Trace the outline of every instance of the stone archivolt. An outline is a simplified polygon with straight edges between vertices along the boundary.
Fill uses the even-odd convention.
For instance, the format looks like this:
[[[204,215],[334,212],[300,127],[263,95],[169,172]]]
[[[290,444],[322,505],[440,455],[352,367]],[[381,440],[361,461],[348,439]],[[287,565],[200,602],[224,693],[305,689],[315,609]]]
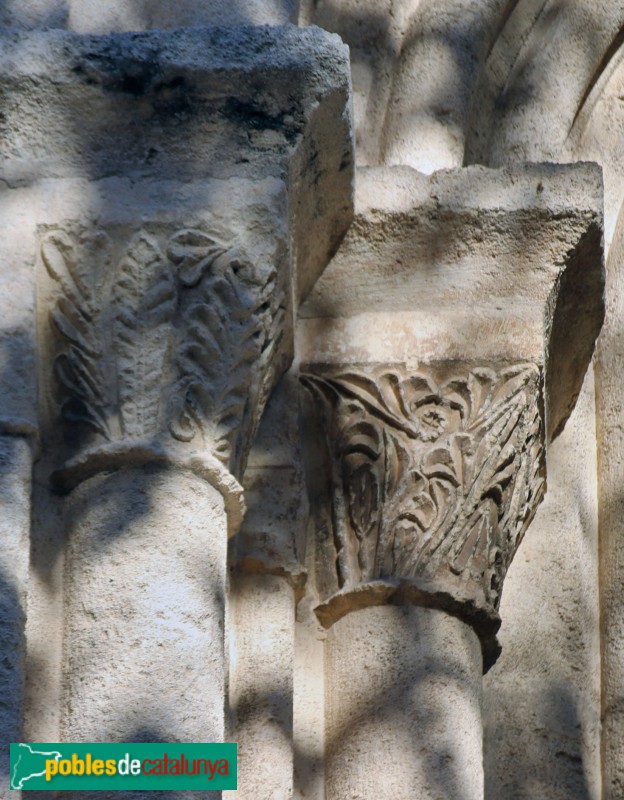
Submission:
[[[383,581],[407,581],[438,594],[448,594],[453,611],[462,615],[462,605],[496,618],[505,573],[544,493],[543,428],[540,415],[541,375],[536,365],[523,363],[497,369],[475,367],[440,383],[433,368],[425,367],[410,375],[404,368],[386,367],[306,375],[301,380],[319,401],[332,469],[332,520],[339,596],[353,590],[360,595],[367,584]],[[331,597],[319,615],[326,619]]]
[[[70,456],[56,478],[72,483],[72,461],[83,467],[90,457],[98,465],[107,451],[113,460],[125,450],[159,451],[191,444],[215,470],[224,469],[238,480],[243,472],[248,450],[266,395],[271,389],[274,357],[280,350],[286,317],[283,294],[276,286],[276,270],[259,280],[252,264],[236,245],[222,242],[209,231],[185,228],[166,235],[139,230],[122,243],[122,257],[114,263],[114,237],[102,230],[92,232],[58,228],[42,235],[41,260],[57,291],[48,316],[53,342],[54,376],[50,386],[54,407],[66,425],[65,440],[71,442]]]

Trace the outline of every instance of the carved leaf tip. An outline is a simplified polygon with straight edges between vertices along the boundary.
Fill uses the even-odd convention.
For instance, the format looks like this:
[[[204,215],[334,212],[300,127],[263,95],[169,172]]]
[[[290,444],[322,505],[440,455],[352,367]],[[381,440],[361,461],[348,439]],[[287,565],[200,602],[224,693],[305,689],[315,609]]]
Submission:
[[[228,246],[209,235],[201,231],[193,229],[186,229],[174,235],[170,240],[167,247],[167,254],[171,261],[177,266],[179,279],[185,286],[190,287],[196,286],[213,266],[219,257],[227,253]]]

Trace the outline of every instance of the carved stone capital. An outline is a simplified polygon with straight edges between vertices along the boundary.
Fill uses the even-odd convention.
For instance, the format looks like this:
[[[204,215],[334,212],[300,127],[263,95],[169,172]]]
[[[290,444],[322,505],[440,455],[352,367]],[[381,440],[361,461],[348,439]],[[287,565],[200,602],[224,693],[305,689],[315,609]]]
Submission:
[[[49,439],[56,439],[58,459],[51,477],[56,485],[66,489],[100,470],[155,461],[178,463],[203,475],[221,490],[232,514],[242,514],[242,491],[239,484],[259,418],[275,378],[289,363],[290,322],[285,263],[254,263],[234,237],[208,227],[189,228],[152,224],[133,230],[127,226],[92,229],[69,223],[40,230],[41,290],[45,298],[41,337],[47,349],[43,382],[50,423]]]
[[[443,609],[470,623],[481,637],[486,668],[497,655],[498,608],[505,574],[545,490],[545,444],[560,432],[574,405],[603,317],[600,183],[594,167],[531,165],[501,171],[472,167],[423,176],[407,168],[364,170],[359,180],[354,223],[339,250],[300,311],[297,329],[298,355],[313,410],[306,399],[303,415],[307,478],[315,523],[309,549],[314,574],[307,598],[326,627],[351,610],[378,603],[410,603]]]
[[[540,369],[532,363],[519,363],[499,368],[424,366],[414,373],[399,365],[326,371],[301,377],[314,399],[324,433],[326,462],[331,479],[331,535],[326,537],[331,553],[325,556],[335,567],[336,593],[324,598],[316,613],[327,626],[353,608],[399,600],[446,609],[470,621],[488,641],[497,629],[500,592],[506,571],[543,495],[545,473]],[[495,645],[485,642],[488,654]]]
[[[268,394],[293,357],[293,312],[321,274],[353,218],[353,161],[348,50],[338,38],[321,30],[251,26],[119,34],[95,38],[64,31],[23,31],[4,37],[0,65],[6,97],[5,132],[12,132],[0,159],[5,237],[16,309],[0,327],[14,345],[2,348],[5,365],[0,417],[41,432],[38,478],[67,489],[97,471],[157,461],[183,465],[202,474],[221,489],[229,509],[230,533],[237,529],[243,509],[241,482],[247,454]],[[37,282],[37,334],[30,330],[34,275]],[[38,109],[29,116],[25,136],[24,107]]]

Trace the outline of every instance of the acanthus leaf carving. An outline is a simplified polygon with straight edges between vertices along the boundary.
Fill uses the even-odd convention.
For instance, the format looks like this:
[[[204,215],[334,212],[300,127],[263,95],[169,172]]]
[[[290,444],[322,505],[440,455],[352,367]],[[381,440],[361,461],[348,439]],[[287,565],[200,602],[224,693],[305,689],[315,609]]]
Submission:
[[[543,438],[539,402],[542,375],[534,364],[516,364],[497,370],[479,367],[467,370],[466,375],[438,381],[434,367],[424,367],[416,374],[407,374],[402,367],[323,372],[301,378],[323,408],[327,445],[333,469],[332,512],[338,585],[343,590],[380,579],[423,579],[448,588],[451,595],[472,596],[475,601],[496,610],[505,573],[544,492]]]
[[[225,461],[229,458],[231,448],[230,433],[239,426],[243,414],[249,383],[249,371],[259,355],[260,345],[258,338],[260,328],[257,312],[259,301],[238,279],[235,270],[238,266],[235,256],[222,258],[230,252],[210,237],[194,231],[184,231],[172,238],[168,251],[177,264],[182,282],[195,287],[195,294],[186,310],[186,330],[176,354],[178,380],[173,390],[170,407],[170,430],[175,437],[183,441],[191,441],[200,430],[215,442],[217,456]]]
[[[157,431],[164,368],[171,335],[171,323],[177,304],[174,279],[156,241],[142,231],[134,237],[120,263],[113,291],[114,322],[113,343],[117,357],[117,374],[121,422],[125,435],[142,438]]]
[[[103,355],[100,327],[101,306],[97,303],[97,293],[92,272],[84,271],[76,251],[76,245],[63,231],[54,231],[43,240],[41,250],[43,262],[48,273],[58,284],[62,292],[50,313],[51,322],[64,342],[64,346],[54,361],[54,371],[62,393],[61,412],[65,421],[84,423],[106,439],[111,437],[108,416],[106,382],[102,373]],[[103,233],[83,238],[81,249],[86,250],[94,260],[103,262],[104,269],[110,260],[110,239]]]
[[[176,266],[180,280],[185,286],[190,287],[196,286],[207,271],[211,269],[217,260],[228,252],[227,245],[202,231],[190,229],[177,232],[168,243],[167,252],[170,259]]]
[[[43,233],[41,248],[42,261],[52,282],[50,312],[55,369],[52,396],[61,398],[62,417],[68,423],[86,423],[92,434],[67,437],[68,463],[80,463],[110,442],[109,450],[118,459],[119,444],[126,439],[138,454],[195,441],[191,453],[204,454],[240,479],[250,439],[275,376],[274,354],[281,351],[286,318],[284,289],[277,283],[275,266],[256,268],[239,247],[203,230],[150,226],[131,235],[100,232],[88,233],[74,225]],[[95,241],[107,252],[107,259],[94,257]]]
[[[256,422],[253,418],[258,406],[262,407],[261,387],[256,386],[255,373],[264,374],[268,365],[263,363],[266,350],[274,345],[284,320],[276,295],[272,274],[262,285],[241,278],[245,265],[238,250],[227,246],[200,231],[185,230],[172,237],[167,249],[171,259],[177,266],[180,279],[184,285],[193,287],[193,295],[185,310],[186,327],[176,354],[176,372],[178,378],[170,399],[169,427],[173,436],[182,441],[192,441],[199,432],[214,443],[214,454],[224,463],[236,463],[235,471],[241,472],[240,430],[247,425],[252,429]]]

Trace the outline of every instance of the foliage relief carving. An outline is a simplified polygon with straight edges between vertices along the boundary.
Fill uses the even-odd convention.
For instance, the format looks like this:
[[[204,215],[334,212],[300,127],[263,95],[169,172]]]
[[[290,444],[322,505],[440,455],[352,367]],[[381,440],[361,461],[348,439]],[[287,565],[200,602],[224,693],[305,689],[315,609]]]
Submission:
[[[163,371],[171,334],[171,324],[176,308],[176,294],[173,276],[155,239],[141,232],[132,241],[119,266],[118,275],[113,287],[114,325],[113,345],[116,351],[121,421],[125,434],[132,437],[146,436],[153,432],[153,426],[158,417]]]
[[[190,441],[200,432],[214,442],[216,456],[225,463],[231,458],[235,436],[246,413],[255,365],[260,365],[266,350],[275,346],[275,337],[271,324],[278,319],[283,323],[284,311],[275,305],[275,274],[262,286],[251,290],[240,280],[240,273],[246,268],[239,255],[200,231],[186,230],[175,235],[169,242],[168,257],[177,267],[182,286],[195,290],[185,310],[186,329],[176,353],[176,372],[178,378],[171,396],[169,411],[169,426],[172,434],[180,441]]]
[[[321,403],[332,468],[332,509],[338,585],[344,589],[379,578],[425,578],[444,584],[449,578],[469,588],[481,587],[486,602],[497,608],[504,575],[544,492],[541,415],[539,410],[540,372],[535,365],[521,364],[498,370],[477,367],[464,376],[438,383],[428,367],[410,376],[396,369],[303,376],[304,383]]]
[[[121,438],[148,439],[167,431],[176,440],[189,443],[200,433],[203,446],[229,468],[241,471],[245,457],[242,428],[253,429],[259,411],[254,400],[264,396],[272,355],[280,345],[286,316],[283,296],[276,288],[276,270],[260,281],[240,250],[200,230],[182,229],[161,244],[156,236],[141,230],[131,238],[114,269],[112,263],[113,242],[105,231],[79,235],[58,229],[46,235],[41,244],[42,262],[58,290],[49,315],[57,338],[54,362],[55,388],[65,422],[80,423],[108,442]]]
[[[100,335],[101,308],[94,279],[95,271],[104,271],[109,266],[111,244],[107,235],[103,233],[82,239],[80,244],[89,257],[89,263],[85,265],[76,255],[76,243],[61,230],[49,235],[42,245],[42,259],[49,276],[60,286],[61,294],[50,313],[52,324],[64,341],[64,349],[55,359],[54,372],[63,396],[60,412],[66,421],[84,423],[105,438],[110,438],[106,384],[102,371],[104,360],[103,344]]]

